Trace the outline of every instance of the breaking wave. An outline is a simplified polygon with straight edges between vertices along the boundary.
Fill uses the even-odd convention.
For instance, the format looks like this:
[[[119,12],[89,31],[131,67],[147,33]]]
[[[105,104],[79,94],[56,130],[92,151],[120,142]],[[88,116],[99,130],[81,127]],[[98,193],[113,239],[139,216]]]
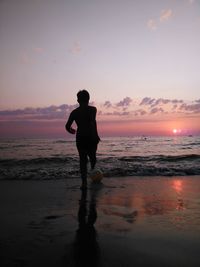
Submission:
[[[190,154],[188,155],[168,156],[160,155],[144,156],[106,157],[99,157],[97,165],[103,172],[105,177],[142,176],[173,176],[200,175],[200,155],[196,154]],[[79,177],[79,160],[77,156],[63,157],[65,156],[56,156],[54,157],[42,157],[27,159],[0,159],[0,179],[19,180],[51,180],[73,178]]]

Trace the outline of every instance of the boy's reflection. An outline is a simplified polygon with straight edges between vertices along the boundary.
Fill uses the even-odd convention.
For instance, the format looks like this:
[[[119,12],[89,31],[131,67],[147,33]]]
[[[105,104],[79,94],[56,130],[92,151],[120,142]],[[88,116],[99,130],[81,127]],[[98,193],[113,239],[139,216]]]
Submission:
[[[91,189],[90,194],[91,192],[89,204],[87,198],[87,193],[88,195],[87,189],[82,190],[81,199],[79,203],[78,219],[79,227],[76,233],[76,237],[74,247],[74,254],[75,266],[90,266],[94,267],[98,265],[99,259],[99,247],[97,241],[97,233],[95,229],[94,225],[97,219],[96,202],[97,192],[99,191],[99,187],[97,188],[95,184]]]

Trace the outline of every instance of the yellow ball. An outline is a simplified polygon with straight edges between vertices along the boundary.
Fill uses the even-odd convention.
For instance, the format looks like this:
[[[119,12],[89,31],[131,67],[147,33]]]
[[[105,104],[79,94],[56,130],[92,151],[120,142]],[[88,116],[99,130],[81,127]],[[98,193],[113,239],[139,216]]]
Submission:
[[[93,170],[90,175],[91,180],[96,183],[100,183],[103,178],[103,174],[100,170],[96,169],[97,170]]]

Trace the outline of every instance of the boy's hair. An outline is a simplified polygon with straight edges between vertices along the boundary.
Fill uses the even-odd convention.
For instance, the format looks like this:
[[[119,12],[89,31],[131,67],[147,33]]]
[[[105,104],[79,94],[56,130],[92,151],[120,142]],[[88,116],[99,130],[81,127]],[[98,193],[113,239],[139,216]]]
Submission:
[[[80,90],[77,94],[77,99],[79,103],[88,103],[90,98],[90,96],[87,90]]]

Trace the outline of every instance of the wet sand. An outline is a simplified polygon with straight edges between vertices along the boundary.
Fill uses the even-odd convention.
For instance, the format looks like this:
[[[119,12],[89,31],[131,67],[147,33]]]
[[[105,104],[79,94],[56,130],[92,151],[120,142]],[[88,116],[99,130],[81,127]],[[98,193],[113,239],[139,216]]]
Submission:
[[[167,266],[196,267],[200,265],[200,176],[188,177],[139,177],[105,178],[102,185],[90,185],[86,192],[79,189],[80,179],[72,179],[49,181],[0,181],[0,245],[1,255],[0,262],[1,266],[94,266],[127,266]]]

